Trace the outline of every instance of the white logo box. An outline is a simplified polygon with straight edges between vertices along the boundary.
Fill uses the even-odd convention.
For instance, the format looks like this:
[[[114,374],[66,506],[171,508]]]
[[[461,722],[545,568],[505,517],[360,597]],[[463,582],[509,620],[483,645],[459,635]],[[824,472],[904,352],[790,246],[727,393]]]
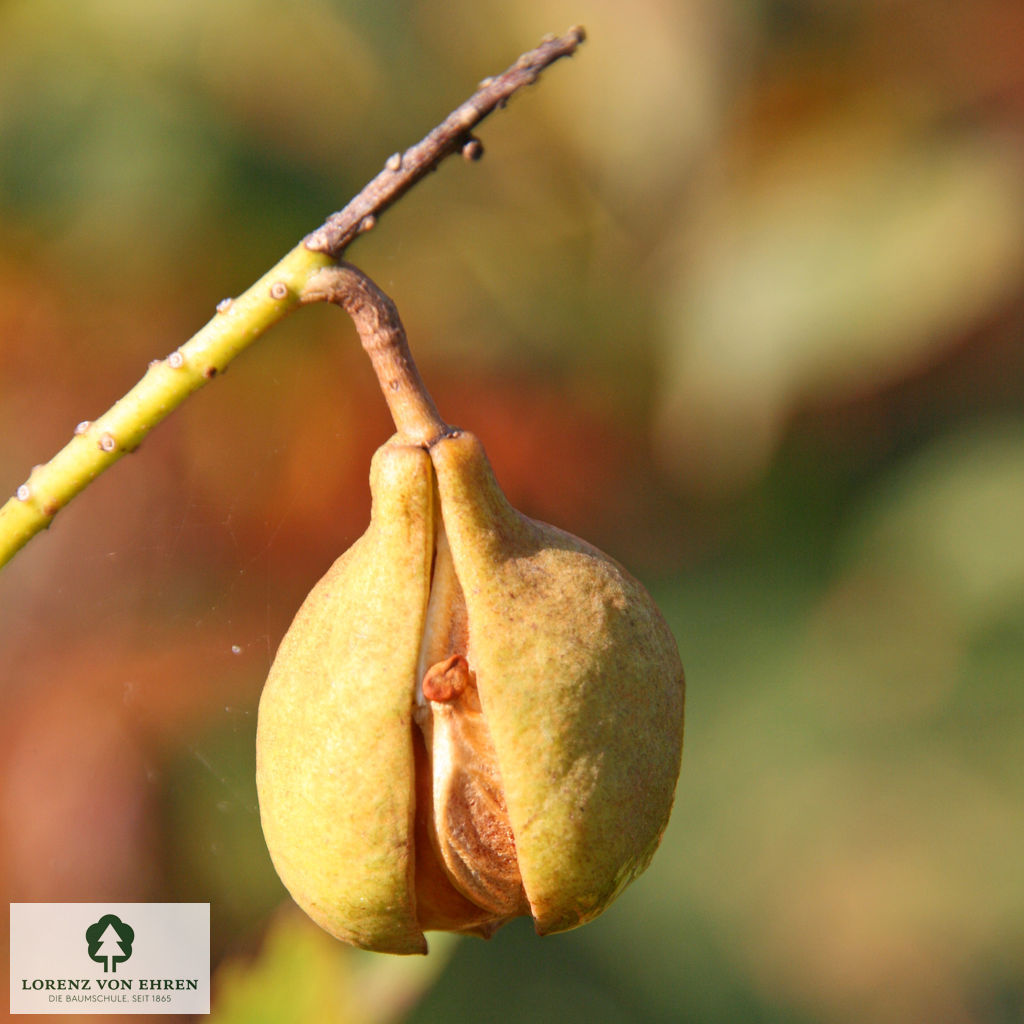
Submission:
[[[10,907],[11,1013],[137,1013],[207,1014],[210,1010],[210,905],[206,903],[11,903]]]

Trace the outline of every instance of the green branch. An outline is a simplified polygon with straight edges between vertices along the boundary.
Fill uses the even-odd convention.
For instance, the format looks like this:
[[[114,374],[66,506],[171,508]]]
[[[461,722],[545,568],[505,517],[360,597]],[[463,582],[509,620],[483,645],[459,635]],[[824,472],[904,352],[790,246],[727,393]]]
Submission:
[[[330,217],[243,294],[219,303],[215,316],[187,342],[164,359],[154,361],[140,381],[96,421],[79,423],[71,440],[47,463],[36,468],[0,510],[0,567],[10,560],[34,535],[49,526],[57,512],[106,469],[140,444],[146,435],[192,393],[222,371],[248,345],[300,303],[312,278],[323,268],[334,265],[354,239],[374,227],[378,216],[448,156],[461,151],[468,160],[477,160],[483,148],[470,132],[493,110],[502,108],[513,93],[536,80],[542,70],[563,56],[571,55],[584,39],[582,29],[574,28],[562,37],[548,37],[499,76],[483,80],[475,93],[414,147],[388,158],[384,168],[345,208]]]
[[[263,332],[298,304],[300,294],[310,277],[332,261],[329,256],[298,246],[241,296],[220,302],[217,313],[196,335],[169,356],[152,362],[141,380],[96,421],[79,423],[71,440],[47,463],[36,468],[0,510],[0,566],[6,563],[35,534],[49,525],[56,513],[106,469],[137,447],[146,435],[192,393],[227,367],[228,363]]]

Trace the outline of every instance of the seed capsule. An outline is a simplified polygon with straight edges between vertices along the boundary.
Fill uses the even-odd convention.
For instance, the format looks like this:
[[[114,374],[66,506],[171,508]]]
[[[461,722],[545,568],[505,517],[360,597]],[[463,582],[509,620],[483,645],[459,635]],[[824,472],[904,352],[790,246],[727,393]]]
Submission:
[[[441,929],[488,935],[513,917],[530,914],[540,934],[570,929],[595,917],[648,864],[668,820],[681,755],[684,683],[674,639],[648,594],[620,565],[573,536],[519,515],[499,490],[480,442],[467,432],[451,432],[424,448],[393,439],[374,455],[371,526],[313,589],[282,642],[259,705],[257,779],[264,832],[276,869],[298,903],[331,934],[359,946],[394,953],[426,952],[424,930]]]

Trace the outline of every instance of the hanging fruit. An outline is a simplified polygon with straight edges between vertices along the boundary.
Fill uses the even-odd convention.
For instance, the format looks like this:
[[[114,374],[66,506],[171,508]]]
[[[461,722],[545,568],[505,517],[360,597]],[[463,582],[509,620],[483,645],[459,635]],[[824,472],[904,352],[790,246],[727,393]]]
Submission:
[[[330,934],[357,946],[389,953],[426,953],[425,930],[446,930],[487,936],[516,916],[530,915],[539,934],[563,931],[592,920],[647,866],[667,824],[680,763],[685,679],[673,636],[647,591],[615,561],[570,534],[520,515],[501,493],[479,439],[442,421],[417,375],[395,307],[360,271],[344,264],[321,272],[303,298],[338,302],[354,317],[399,431],[376,452],[371,467],[372,514],[369,528],[312,589],[281,644],[259,703],[257,777],[263,830],[276,869],[297,903]]]

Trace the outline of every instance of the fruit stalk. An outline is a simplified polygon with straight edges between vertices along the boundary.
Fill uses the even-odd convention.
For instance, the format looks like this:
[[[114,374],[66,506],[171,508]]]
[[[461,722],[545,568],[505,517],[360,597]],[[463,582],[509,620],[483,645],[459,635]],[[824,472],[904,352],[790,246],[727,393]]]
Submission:
[[[363,272],[351,264],[341,263],[323,269],[309,280],[302,294],[301,302],[328,301],[343,308],[353,320],[364,349],[369,357],[397,430],[408,442],[428,447],[449,431],[427,390],[413,359],[398,311],[393,301]]]

